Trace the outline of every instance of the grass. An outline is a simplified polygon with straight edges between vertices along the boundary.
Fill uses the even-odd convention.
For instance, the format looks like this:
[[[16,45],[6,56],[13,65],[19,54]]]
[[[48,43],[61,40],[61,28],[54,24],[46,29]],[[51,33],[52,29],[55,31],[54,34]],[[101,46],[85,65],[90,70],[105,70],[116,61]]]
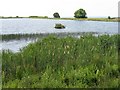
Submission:
[[[6,51],[2,51],[2,84],[3,88],[117,88],[120,86],[118,82],[120,81],[120,69],[118,66],[118,51],[120,39],[120,35],[104,35],[96,37],[91,34],[87,35],[80,36],[82,37],[80,38],[75,38],[68,36],[69,37],[59,38],[56,36],[51,36],[51,35],[45,38],[41,39],[34,43],[30,44],[17,53],[14,53],[8,50]]]
[[[0,17],[1,18],[5,19],[14,18],[28,18],[41,19],[49,19],[62,20],[77,20],[90,21],[99,21],[112,22],[120,22],[120,18],[115,17],[117,18],[109,18],[111,19],[105,18],[52,18],[45,16],[35,16],[23,17],[19,17],[15,16],[17,17]]]
[[[99,21],[112,22],[120,22],[120,18],[110,18],[112,19],[104,18],[58,18],[56,19],[58,20],[77,20],[90,21]],[[55,19],[57,18],[51,18],[49,19]]]
[[[6,19],[11,18],[48,18],[48,16],[35,16],[23,17],[18,16],[12,17],[13,16],[8,17],[0,16],[0,18]]]
[[[2,55],[0,53],[0,89],[2,89],[2,68],[1,70],[2,64]]]
[[[29,18],[44,18],[42,19],[47,18],[48,18],[48,16],[29,16]]]

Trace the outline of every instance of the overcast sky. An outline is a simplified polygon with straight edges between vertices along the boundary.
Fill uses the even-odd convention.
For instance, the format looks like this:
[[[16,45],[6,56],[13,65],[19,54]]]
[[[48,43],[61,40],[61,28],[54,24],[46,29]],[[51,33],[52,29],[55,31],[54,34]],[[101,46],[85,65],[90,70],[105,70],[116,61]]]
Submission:
[[[96,17],[100,16],[101,17],[105,16],[105,17],[109,16],[116,17],[118,16],[118,3],[120,0],[0,0],[0,16],[32,16],[30,15],[39,16],[47,16],[52,17],[54,12],[59,12],[60,16],[63,17],[73,17],[74,15],[74,13],[77,9],[82,8],[86,10],[88,18],[89,17]]]

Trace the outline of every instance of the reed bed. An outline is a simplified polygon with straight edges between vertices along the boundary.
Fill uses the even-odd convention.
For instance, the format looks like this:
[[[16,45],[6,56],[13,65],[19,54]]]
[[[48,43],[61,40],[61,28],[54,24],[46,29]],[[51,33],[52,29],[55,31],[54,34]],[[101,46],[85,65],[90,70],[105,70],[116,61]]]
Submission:
[[[70,36],[62,38],[58,38],[57,36],[53,36],[51,35],[42,39],[41,39],[34,43],[32,43],[27,46],[17,53],[14,53],[8,50],[6,51],[3,50],[1,54],[2,56],[2,84],[3,88],[117,88],[120,86],[118,82],[120,81],[120,69],[118,66],[118,57],[120,53],[118,53],[119,44],[120,40],[120,35],[106,35],[98,36],[96,37],[91,34],[89,35],[84,35],[79,38],[70,37]]]
[[[30,39],[43,38],[49,35],[53,35],[59,37],[72,36],[78,36],[88,34],[100,34],[96,32],[87,32],[89,33],[85,32],[75,32],[71,33],[67,32],[62,32],[64,33],[40,33],[26,34],[4,34],[0,35],[0,36],[3,42],[4,41],[15,40],[26,39]]]

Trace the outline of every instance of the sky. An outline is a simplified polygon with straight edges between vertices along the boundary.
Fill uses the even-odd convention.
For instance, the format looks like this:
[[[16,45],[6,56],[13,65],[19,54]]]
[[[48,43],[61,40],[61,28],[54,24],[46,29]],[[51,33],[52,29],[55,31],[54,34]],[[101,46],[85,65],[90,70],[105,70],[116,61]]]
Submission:
[[[118,16],[118,4],[119,0],[0,0],[0,16],[44,16],[53,17],[53,13],[56,12],[58,12],[59,13],[61,17],[72,17],[74,16],[74,12],[79,9],[82,8],[86,11],[88,17],[109,17],[107,16],[116,17]]]

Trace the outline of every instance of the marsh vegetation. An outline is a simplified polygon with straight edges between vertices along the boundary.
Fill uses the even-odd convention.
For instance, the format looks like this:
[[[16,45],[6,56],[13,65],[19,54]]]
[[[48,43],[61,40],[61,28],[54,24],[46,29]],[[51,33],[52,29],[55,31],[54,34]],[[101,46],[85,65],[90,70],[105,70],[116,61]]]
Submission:
[[[19,52],[18,53],[14,53],[8,50],[3,50],[1,54],[2,56],[2,82],[3,88],[63,88],[112,88],[116,88],[120,86],[118,82],[120,81],[120,75],[119,77],[120,72],[120,68],[118,66],[118,55],[119,55],[118,51],[120,40],[120,35],[110,35],[94,36],[91,34],[87,34],[89,35],[84,35],[79,38],[69,37],[71,36],[64,37],[62,38],[51,35],[42,39],[41,39],[34,43],[32,43],[25,47]]]

